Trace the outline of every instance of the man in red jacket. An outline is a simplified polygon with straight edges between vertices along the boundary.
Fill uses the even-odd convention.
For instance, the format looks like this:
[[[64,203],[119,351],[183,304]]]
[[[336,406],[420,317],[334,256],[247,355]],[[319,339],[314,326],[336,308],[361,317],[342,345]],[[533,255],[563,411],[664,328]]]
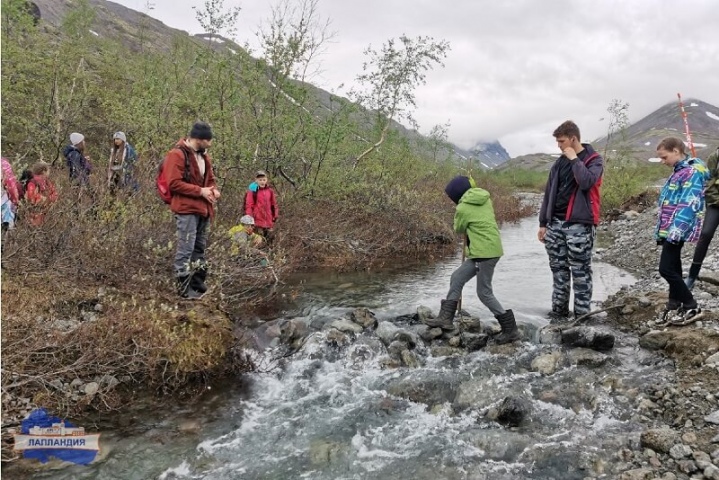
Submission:
[[[207,242],[207,229],[209,222],[214,215],[214,206],[220,195],[213,172],[211,159],[207,152],[212,142],[212,131],[210,125],[204,122],[196,122],[187,138],[179,140],[175,147],[166,154],[165,171],[172,197],[170,207],[176,218],[177,234],[177,250],[173,266],[180,296],[189,299],[200,299],[208,289],[204,282],[207,276],[205,253]],[[185,164],[189,165],[189,172],[185,171]]]
[[[259,169],[256,173],[255,182],[250,185],[246,193],[245,204],[245,215],[251,215],[254,219],[256,232],[265,237],[268,243],[271,243],[273,226],[278,217],[278,207],[274,190],[268,184],[268,179],[265,171]]]

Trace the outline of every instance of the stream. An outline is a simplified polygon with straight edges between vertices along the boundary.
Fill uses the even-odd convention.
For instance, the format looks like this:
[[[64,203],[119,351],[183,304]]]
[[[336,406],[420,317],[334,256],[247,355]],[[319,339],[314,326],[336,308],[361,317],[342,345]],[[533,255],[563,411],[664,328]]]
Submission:
[[[432,355],[432,350],[418,345],[414,351],[421,364],[416,368],[385,368],[386,348],[371,330],[365,330],[343,347],[328,346],[326,324],[361,306],[371,310],[380,322],[404,318],[422,304],[437,312],[449,285],[449,277],[460,262],[459,256],[431,265],[405,265],[399,260],[381,270],[348,274],[308,273],[293,277],[289,290],[280,320],[291,319],[310,325],[309,337],[298,353],[278,361],[279,346],[254,355],[264,373],[254,373],[208,392],[194,403],[170,405],[163,412],[149,412],[138,408],[121,414],[132,418],[133,428],[101,432],[102,457],[89,467],[51,464],[35,471],[33,478],[82,479],[413,479],[594,479],[610,473],[618,450],[638,441],[641,428],[630,399],[641,387],[671,373],[671,365],[638,348],[636,338],[613,332],[617,343],[602,362],[560,365],[552,374],[540,374],[531,364],[539,355],[560,355],[561,347],[538,343],[539,330],[546,325],[551,293],[551,275],[543,245],[536,240],[536,220],[532,218],[501,228],[505,254],[495,270],[495,294],[504,307],[513,309],[524,336],[522,343],[445,356]],[[630,274],[606,264],[594,263],[594,300],[598,302],[635,280]],[[529,414],[517,427],[500,424],[488,414],[508,396],[524,399]],[[464,288],[463,309],[485,322],[494,322],[490,312],[477,300],[474,279]]]

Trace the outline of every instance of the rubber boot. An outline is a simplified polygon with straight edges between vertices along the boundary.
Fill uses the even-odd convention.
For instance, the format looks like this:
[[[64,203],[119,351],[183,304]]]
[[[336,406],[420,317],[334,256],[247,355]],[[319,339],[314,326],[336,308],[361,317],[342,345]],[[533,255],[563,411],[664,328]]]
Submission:
[[[494,339],[495,344],[504,344],[520,340],[520,334],[517,328],[516,321],[512,310],[507,310],[502,314],[494,316],[498,321],[501,327],[501,331]]]
[[[428,326],[433,328],[438,327],[449,330],[453,330],[453,322],[458,303],[458,300],[442,300],[439,315],[433,319],[427,319],[424,323]]]
[[[196,291],[203,294],[207,292],[208,288],[205,282],[207,275],[207,269],[200,269],[195,271],[191,279],[190,283],[190,287]]]

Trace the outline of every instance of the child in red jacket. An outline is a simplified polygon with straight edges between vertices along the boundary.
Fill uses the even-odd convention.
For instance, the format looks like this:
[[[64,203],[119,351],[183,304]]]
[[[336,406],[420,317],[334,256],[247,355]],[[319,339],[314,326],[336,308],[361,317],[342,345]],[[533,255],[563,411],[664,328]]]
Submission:
[[[28,183],[25,198],[29,206],[29,222],[34,226],[39,226],[44,223],[45,215],[50,206],[57,201],[57,194],[55,186],[49,179],[49,164],[43,162],[39,162],[32,167],[32,178]]]
[[[271,239],[273,226],[278,217],[279,212],[275,192],[268,184],[268,178],[265,171],[261,170],[256,173],[255,181],[248,188],[245,199],[245,215],[251,215],[254,219],[256,232],[266,238],[269,244]]]

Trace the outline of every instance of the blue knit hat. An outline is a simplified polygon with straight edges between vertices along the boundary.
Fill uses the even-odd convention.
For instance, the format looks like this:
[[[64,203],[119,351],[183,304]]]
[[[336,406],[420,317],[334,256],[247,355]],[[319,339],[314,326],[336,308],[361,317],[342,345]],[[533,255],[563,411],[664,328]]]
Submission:
[[[474,181],[471,177],[463,176],[456,176],[446,185],[445,192],[450,199],[456,204],[458,204],[463,195],[471,188],[475,187],[476,185]]]

